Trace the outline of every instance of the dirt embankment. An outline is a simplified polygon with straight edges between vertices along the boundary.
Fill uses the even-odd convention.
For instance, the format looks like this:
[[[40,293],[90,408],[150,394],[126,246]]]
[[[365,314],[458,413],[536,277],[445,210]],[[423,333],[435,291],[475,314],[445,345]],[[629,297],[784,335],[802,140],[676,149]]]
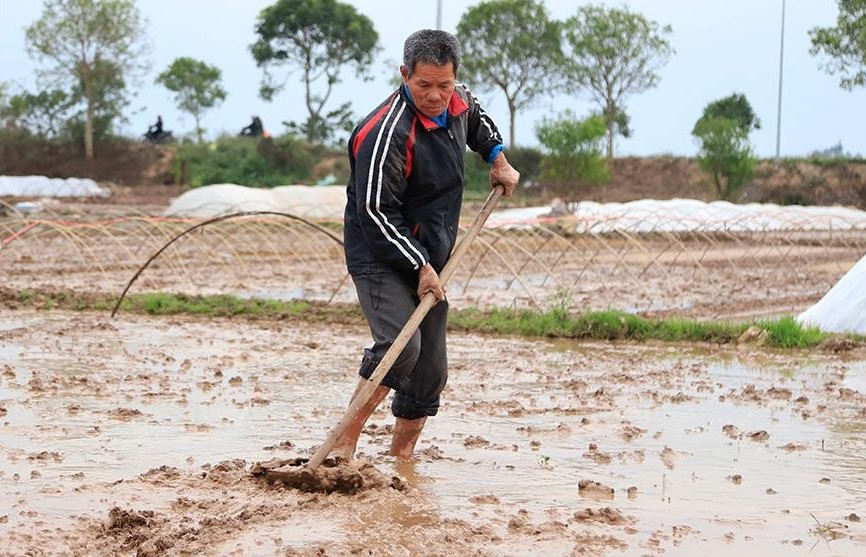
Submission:
[[[163,146],[146,143],[106,143],[98,145],[93,160],[86,160],[82,150],[74,145],[35,144],[31,141],[13,145],[6,143],[0,145],[0,174],[11,175],[44,175],[50,177],[65,178],[69,177],[90,178],[99,182],[123,186],[170,185],[175,181],[174,165],[177,148],[172,146]]]
[[[175,167],[177,147],[130,143],[100,144],[94,160],[86,161],[80,152],[70,146],[47,145],[40,148],[33,145],[22,148],[0,146],[0,174],[17,175],[37,174],[52,177],[82,177],[120,186],[156,186],[175,185],[181,174]],[[850,205],[866,208],[866,162],[828,162],[821,164],[803,161],[766,161],[759,162],[755,177],[745,188],[739,202],[768,202],[784,204]],[[713,190],[695,158],[660,156],[656,157],[628,157],[615,159],[612,164],[612,179],[609,183],[594,187],[589,194],[580,194],[580,198],[604,202],[622,202],[645,198],[694,198],[708,201],[714,199]]]
[[[803,161],[766,161],[759,162],[754,179],[745,187],[739,202],[766,202],[783,204],[850,205],[866,208],[866,162],[844,162],[819,164]],[[708,177],[700,168],[696,159],[677,157],[651,157],[647,158],[627,157],[614,160],[612,170],[613,180],[609,183],[599,187],[587,197],[596,201],[619,202],[645,198],[693,198],[709,201],[714,199],[713,190],[708,181]]]

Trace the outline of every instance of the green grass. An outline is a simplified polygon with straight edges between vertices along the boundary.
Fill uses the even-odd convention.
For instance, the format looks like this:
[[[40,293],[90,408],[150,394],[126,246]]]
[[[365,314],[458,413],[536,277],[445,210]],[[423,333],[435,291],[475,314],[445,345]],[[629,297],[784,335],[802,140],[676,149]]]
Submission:
[[[203,296],[191,296],[162,293],[152,293],[129,296],[124,302],[121,311],[142,312],[154,315],[174,315],[178,314],[205,315],[218,317],[233,316],[268,317],[292,315],[302,315],[310,309],[310,303],[302,301],[283,301],[255,299],[242,299],[231,295]]]
[[[769,333],[768,342],[770,345],[782,348],[808,348],[819,344],[828,337],[816,327],[808,327],[804,328],[791,317],[786,317],[773,321],[764,321],[757,324]]]
[[[533,337],[609,340],[630,340],[639,341],[654,340],[670,342],[697,342],[719,344],[734,343],[752,325],[767,331],[765,345],[774,348],[811,348],[836,335],[825,334],[816,328],[803,328],[791,317],[750,323],[708,322],[674,318],[650,319],[615,311],[591,312],[571,316],[559,308],[544,312],[524,310],[499,309],[487,311],[467,310],[451,312],[451,326],[458,330]],[[865,338],[854,335],[846,336],[861,343]]]
[[[859,344],[866,343],[866,337],[858,335],[839,335],[824,333],[814,327],[803,327],[791,317],[743,323],[720,321],[701,321],[673,318],[651,319],[617,311],[606,311],[569,314],[561,304],[547,311],[500,309],[485,310],[473,309],[451,310],[449,327],[453,330],[536,338],[553,338],[613,341],[617,340],[712,343],[717,344],[733,344],[751,326],[765,331],[763,344],[769,348],[796,349],[814,348],[826,340],[841,337]],[[127,296],[119,310],[119,314],[181,315],[274,320],[294,319],[298,321],[364,324],[361,312],[355,304],[326,304],[319,302],[245,299],[230,295],[194,296],[164,293],[146,293]],[[110,313],[117,300],[108,294],[81,294],[70,291],[41,291],[28,289],[15,292],[0,292],[11,308],[26,307],[46,310],[59,309]]]

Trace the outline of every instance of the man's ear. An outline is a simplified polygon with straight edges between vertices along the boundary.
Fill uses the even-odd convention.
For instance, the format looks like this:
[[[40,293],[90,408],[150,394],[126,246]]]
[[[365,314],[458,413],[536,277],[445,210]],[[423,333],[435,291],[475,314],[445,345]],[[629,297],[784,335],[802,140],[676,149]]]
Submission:
[[[408,68],[404,65],[400,65],[400,73],[403,79],[404,83],[408,82],[409,76],[409,72]]]

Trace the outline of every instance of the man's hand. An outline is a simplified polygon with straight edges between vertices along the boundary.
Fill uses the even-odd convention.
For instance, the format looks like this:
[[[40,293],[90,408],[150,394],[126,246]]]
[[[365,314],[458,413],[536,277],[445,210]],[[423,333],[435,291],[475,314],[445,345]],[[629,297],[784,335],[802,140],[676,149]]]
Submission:
[[[491,188],[501,184],[504,188],[504,196],[511,196],[518,183],[520,176],[519,172],[510,165],[502,151],[501,150],[493,162],[490,172],[490,182]]]
[[[443,301],[445,298],[445,291],[440,282],[438,275],[429,263],[419,270],[419,281],[417,294],[420,300],[428,293],[433,293],[437,301]]]

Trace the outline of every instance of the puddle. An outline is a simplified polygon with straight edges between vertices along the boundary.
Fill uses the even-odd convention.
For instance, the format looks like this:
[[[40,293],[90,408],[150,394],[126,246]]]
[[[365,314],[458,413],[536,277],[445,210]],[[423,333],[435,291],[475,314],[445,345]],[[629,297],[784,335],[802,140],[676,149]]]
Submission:
[[[214,464],[240,458],[248,463],[304,453],[322,441],[339,419],[353,382],[359,349],[367,342],[366,331],[340,327],[127,317],[106,328],[102,318],[51,313],[13,317],[27,328],[8,332],[0,349],[0,486],[12,504],[0,517],[0,553],[23,539],[27,532],[71,532],[82,519],[104,520],[112,505],[161,510],[174,521],[193,520],[203,528],[217,516],[239,516],[233,535],[213,533],[214,547],[267,552],[377,543],[385,551],[381,535],[395,529],[406,553],[446,551],[565,555],[584,545],[605,555],[666,554],[846,555],[866,549],[866,529],[846,516],[866,514],[866,431],[865,364],[818,355],[750,354],[676,346],[551,343],[452,335],[451,378],[440,415],[429,420],[414,464],[396,465],[384,455],[390,437],[365,433],[358,449],[382,469],[402,475],[415,490],[408,495],[375,494],[361,499],[273,494],[255,487],[240,468],[232,468],[219,489],[202,484]],[[577,491],[580,480],[593,480],[613,489],[613,498],[592,499]],[[609,524],[575,516],[577,512],[605,507],[612,507],[622,521]],[[381,408],[370,423],[386,427],[392,418]],[[141,475],[160,466],[178,470],[161,476]],[[210,502],[186,509],[184,499]],[[845,532],[840,538],[827,540],[828,532]],[[455,545],[442,545],[452,530]],[[274,447],[287,439],[294,447]]]

